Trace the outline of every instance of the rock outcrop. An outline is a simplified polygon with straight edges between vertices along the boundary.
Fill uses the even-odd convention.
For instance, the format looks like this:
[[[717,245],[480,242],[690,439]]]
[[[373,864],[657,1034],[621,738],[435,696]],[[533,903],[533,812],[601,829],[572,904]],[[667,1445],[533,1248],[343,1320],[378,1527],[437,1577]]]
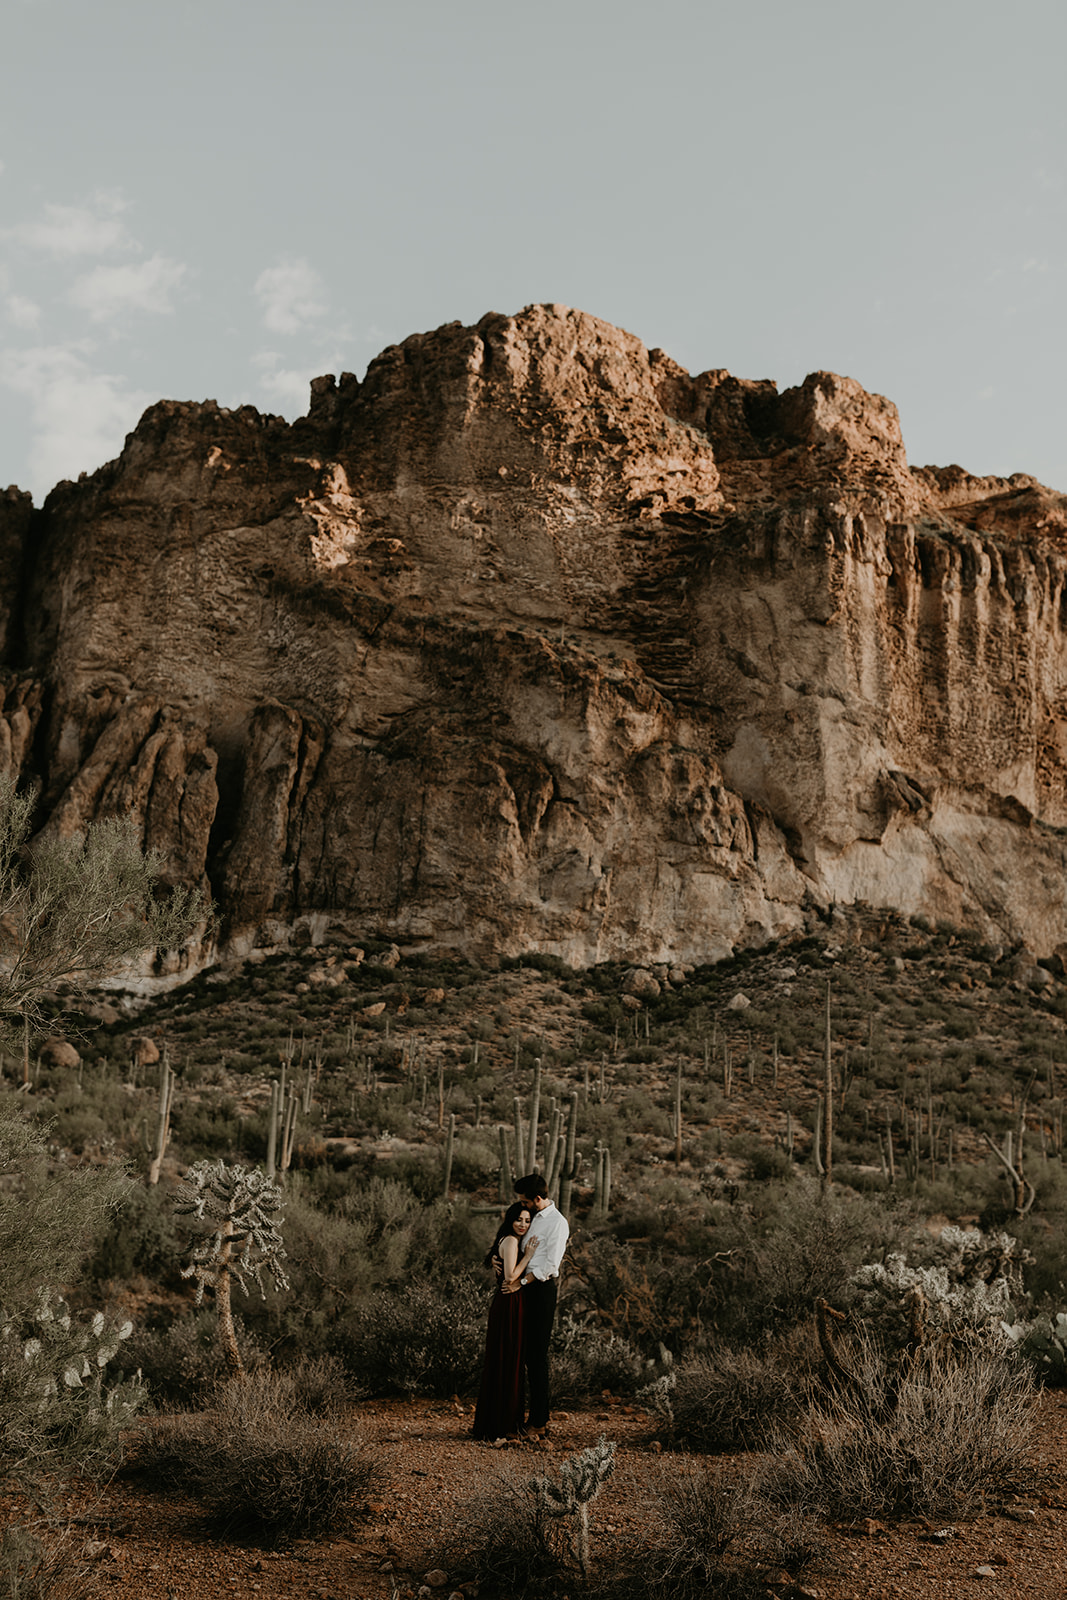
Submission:
[[[1,763],[41,783],[42,826],[69,831],[117,810],[134,816],[176,880],[210,882],[232,950],[276,940],[298,921],[489,956],[538,949],[581,963],[611,957],[662,963],[710,959],[859,900],[958,922],[1045,954],[1067,940],[1067,652],[1064,647],[1067,500],[1021,474],[1006,481],[908,466],[895,407],[851,380],[820,372],[786,393],[715,370],[695,377],[618,329],[560,306],[541,306],[411,338],[373,361],[365,377],[315,380],[308,416],[291,425],[249,409],[163,402],[148,410],[117,461],[52,493],[39,513],[13,490],[0,500]]]

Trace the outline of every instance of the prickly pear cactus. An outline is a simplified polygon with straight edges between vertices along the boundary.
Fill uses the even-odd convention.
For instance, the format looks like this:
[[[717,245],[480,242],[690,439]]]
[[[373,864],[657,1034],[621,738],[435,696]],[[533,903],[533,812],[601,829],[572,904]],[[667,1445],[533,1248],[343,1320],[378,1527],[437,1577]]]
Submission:
[[[1015,1345],[1021,1355],[1032,1363],[1040,1380],[1053,1387],[1067,1387],[1067,1314],[1060,1312],[1054,1318],[1040,1317],[1030,1323],[1002,1324],[1004,1333]]]

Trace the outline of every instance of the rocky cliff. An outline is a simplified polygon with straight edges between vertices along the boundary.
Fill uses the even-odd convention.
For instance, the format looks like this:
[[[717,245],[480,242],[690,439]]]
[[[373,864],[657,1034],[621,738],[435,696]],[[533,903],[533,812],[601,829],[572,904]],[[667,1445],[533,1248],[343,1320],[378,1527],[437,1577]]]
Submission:
[[[0,499],[3,683],[0,765],[40,782],[42,827],[69,831],[115,810],[133,814],[175,879],[210,881],[231,949],[280,941],[298,920],[480,954],[552,951],[577,964],[610,957],[707,960],[858,900],[959,922],[1046,954],[1067,938],[1067,651],[1064,646],[1067,499],[1020,475],[1005,481],[908,466],[895,407],[847,379],[819,372],[788,392],[713,370],[695,377],[618,329],[557,305],[410,338],[373,361],[365,378],[317,379],[308,416],[291,425],[251,409],[163,402],[148,410],[117,461],[53,492],[40,512],[14,490]]]

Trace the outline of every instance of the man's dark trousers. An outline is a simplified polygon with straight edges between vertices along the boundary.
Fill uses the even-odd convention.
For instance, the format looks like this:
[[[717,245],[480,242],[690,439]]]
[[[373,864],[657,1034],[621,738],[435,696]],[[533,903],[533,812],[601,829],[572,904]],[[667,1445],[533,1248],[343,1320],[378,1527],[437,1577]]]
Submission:
[[[523,1344],[529,1394],[528,1429],[541,1429],[548,1425],[550,1405],[549,1347],[557,1301],[558,1280],[554,1278],[543,1281],[533,1278],[524,1289]]]

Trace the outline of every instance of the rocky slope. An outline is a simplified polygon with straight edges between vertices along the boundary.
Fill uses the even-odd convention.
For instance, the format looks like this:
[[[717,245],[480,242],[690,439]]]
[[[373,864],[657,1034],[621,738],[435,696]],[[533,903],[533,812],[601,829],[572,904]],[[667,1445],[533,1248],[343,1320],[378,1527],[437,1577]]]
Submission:
[[[540,948],[579,963],[610,957],[704,961],[856,900],[958,921],[1047,955],[1067,937],[1063,889],[1067,816],[1067,657],[1063,637],[1067,500],[1019,474],[1006,481],[907,465],[895,407],[851,380],[820,372],[786,393],[715,370],[695,377],[617,328],[556,305],[412,337],[373,361],[365,378],[317,379],[308,416],[291,425],[251,409],[162,402],[147,412],[117,461],[53,492],[39,513],[15,490],[0,497],[0,637],[4,666],[0,765],[42,783],[42,827],[70,830],[113,810],[132,812],[176,879],[209,879],[223,914],[223,940],[236,952],[328,923],[484,956]]]

